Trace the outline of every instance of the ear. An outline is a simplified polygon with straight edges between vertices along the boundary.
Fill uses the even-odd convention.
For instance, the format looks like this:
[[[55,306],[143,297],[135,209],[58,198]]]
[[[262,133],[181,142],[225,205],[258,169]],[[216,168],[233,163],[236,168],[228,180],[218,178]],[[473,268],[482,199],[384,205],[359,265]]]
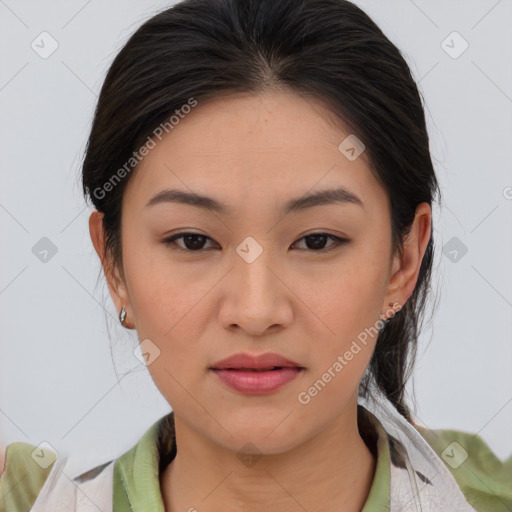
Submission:
[[[392,262],[387,292],[383,304],[383,308],[388,314],[383,313],[387,319],[390,315],[390,303],[398,303],[402,308],[412,294],[415,288],[424,254],[431,236],[431,209],[428,203],[424,202],[417,206],[414,220],[409,233],[404,239],[402,256],[396,252]]]
[[[133,319],[128,292],[122,272],[118,267],[112,268],[112,259],[110,254],[106,254],[105,249],[105,236],[103,228],[103,214],[94,209],[89,218],[89,230],[92,242],[101,262],[108,286],[110,294],[114,302],[118,315],[124,305],[127,315],[124,327],[131,329],[135,327],[130,323],[130,319]]]

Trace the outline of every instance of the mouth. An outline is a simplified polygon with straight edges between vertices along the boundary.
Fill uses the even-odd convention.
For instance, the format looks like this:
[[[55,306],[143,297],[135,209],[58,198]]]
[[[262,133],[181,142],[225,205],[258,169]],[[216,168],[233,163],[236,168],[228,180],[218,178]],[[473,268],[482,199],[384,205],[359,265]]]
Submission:
[[[299,376],[306,368],[300,365],[275,354],[268,354],[261,356],[253,356],[246,354],[238,354],[216,364],[209,369],[223,385],[236,392],[248,395],[260,395],[275,392]]]
[[[268,366],[256,368],[252,367],[236,366],[225,366],[221,368],[213,367],[209,369],[216,377],[218,382],[232,391],[246,395],[262,395],[276,392],[290,382],[297,378],[305,369],[303,366],[287,366]]]

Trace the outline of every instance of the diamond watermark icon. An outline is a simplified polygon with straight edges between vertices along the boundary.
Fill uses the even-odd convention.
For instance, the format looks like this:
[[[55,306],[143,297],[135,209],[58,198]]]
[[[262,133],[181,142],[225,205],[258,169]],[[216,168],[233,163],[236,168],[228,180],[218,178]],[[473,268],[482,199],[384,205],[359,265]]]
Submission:
[[[41,262],[46,263],[56,254],[58,250],[56,245],[47,237],[42,237],[32,248],[32,252]]]
[[[452,263],[457,263],[465,256],[468,251],[467,247],[460,239],[456,237],[452,237],[443,247],[442,252]]]
[[[134,353],[135,356],[143,365],[148,366],[154,362],[160,355],[160,350],[157,345],[148,338],[146,338],[135,348]]]
[[[357,159],[365,150],[365,146],[361,140],[354,134],[351,134],[343,140],[338,147],[339,150],[348,160],[353,161]]]
[[[468,457],[468,453],[458,442],[453,442],[442,452],[441,456],[453,469],[457,469]]]
[[[31,457],[41,468],[46,469],[56,460],[58,453],[48,442],[42,441],[31,453]]]
[[[461,34],[456,31],[452,31],[441,43],[441,47],[452,59],[456,59],[460,57],[469,47],[469,43],[465,40]]]
[[[247,467],[253,467],[262,457],[261,453],[256,446],[252,443],[248,442],[241,448],[237,454],[238,459]],[[254,453],[245,453],[247,452],[256,452]]]
[[[58,49],[59,45],[57,41],[47,32],[43,30],[31,43],[31,48],[43,59],[47,59]]]
[[[247,263],[252,263],[262,254],[263,250],[262,246],[256,241],[252,236],[247,237],[237,246],[236,251]]]

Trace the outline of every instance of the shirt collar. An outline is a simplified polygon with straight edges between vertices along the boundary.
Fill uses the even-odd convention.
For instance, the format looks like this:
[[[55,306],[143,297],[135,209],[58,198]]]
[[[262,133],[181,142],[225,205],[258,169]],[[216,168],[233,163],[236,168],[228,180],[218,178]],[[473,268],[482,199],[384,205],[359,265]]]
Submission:
[[[155,422],[132,448],[117,459],[114,466],[113,512],[123,512],[127,510],[134,512],[165,512],[160,487],[160,473],[174,457],[176,452],[173,411]],[[382,425],[375,416],[359,404],[358,409],[358,419],[365,415],[377,436],[376,443],[377,458],[374,478],[365,504],[361,512],[389,511],[390,503],[389,493],[390,485],[390,456],[389,439]]]

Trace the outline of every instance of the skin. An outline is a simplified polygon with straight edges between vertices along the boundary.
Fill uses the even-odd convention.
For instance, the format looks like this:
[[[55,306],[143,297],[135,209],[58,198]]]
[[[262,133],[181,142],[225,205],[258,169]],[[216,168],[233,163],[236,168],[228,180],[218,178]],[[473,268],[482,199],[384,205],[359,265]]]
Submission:
[[[278,89],[260,94],[234,94],[199,104],[140,162],[125,190],[122,207],[122,239],[123,265],[110,274],[104,258],[104,236],[99,212],[90,215],[90,235],[106,271],[109,289],[118,311],[125,305],[128,327],[136,329],[140,340],[150,339],[161,352],[147,367],[155,383],[174,410],[178,453],[159,480],[166,512],[186,511],[194,507],[202,512],[277,509],[284,511],[362,510],[375,472],[375,461],[357,428],[357,389],[375,347],[375,336],[306,406],[296,398],[323,375],[364,329],[391,315],[389,303],[404,304],[414,290],[422,260],[431,232],[431,211],[428,203],[419,204],[411,231],[405,241],[403,258],[392,250],[388,195],[370,170],[365,151],[352,162],[337,148],[350,132],[321,102]],[[276,352],[306,367],[295,379],[271,394],[250,397],[227,388],[207,367],[237,352]],[[361,198],[364,207],[348,203],[322,205],[282,216],[278,209],[290,198],[341,185]],[[209,212],[191,205],[168,203],[145,207],[150,198],[167,187],[208,195],[229,205],[232,215]],[[256,260],[248,264],[235,250],[248,235],[254,238],[264,250]],[[187,246],[183,237],[175,244],[188,252],[175,251],[161,241],[179,231],[208,236]],[[350,240],[327,253],[315,247],[333,247],[334,240],[327,238],[322,246],[303,238],[313,232],[322,232]],[[263,455],[251,468],[241,462],[240,453]],[[249,442],[257,448],[240,450]]]

